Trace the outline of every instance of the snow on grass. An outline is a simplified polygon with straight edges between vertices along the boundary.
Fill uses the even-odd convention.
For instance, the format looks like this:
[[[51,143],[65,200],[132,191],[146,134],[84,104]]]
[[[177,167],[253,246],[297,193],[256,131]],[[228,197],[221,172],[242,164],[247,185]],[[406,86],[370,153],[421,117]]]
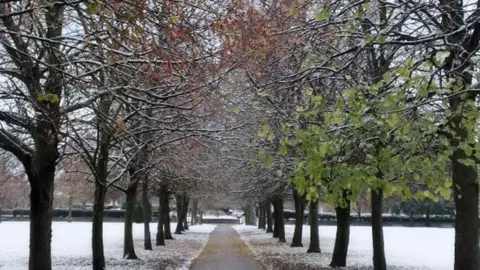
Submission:
[[[229,220],[229,219],[233,220],[237,220],[239,219],[235,216],[223,215],[219,215],[218,218],[215,214],[214,216],[210,215],[207,215],[202,218],[204,219],[224,219]]]
[[[104,223],[104,246],[107,268],[120,270],[127,269],[137,270],[164,269],[187,269],[192,260],[198,255],[205,245],[211,232],[216,226],[207,224],[190,226],[190,230],[181,235],[172,235],[176,240],[166,240],[166,246],[155,246],[156,223],[150,223],[153,251],[147,251],[143,249],[143,224],[133,224],[133,233],[136,253],[140,260],[122,260],[123,250],[123,223]],[[76,270],[91,269],[91,222],[53,222],[52,251],[52,264],[54,270]],[[26,269],[28,265],[29,241],[29,222],[2,222],[0,226],[0,269]],[[177,224],[171,224],[173,230]]]
[[[385,239],[385,250],[389,269],[431,269],[440,270],[453,269],[454,233],[453,228],[418,228],[396,227],[384,227]],[[303,248],[289,248],[294,230],[294,225],[286,225],[286,233],[287,243],[278,243],[278,239],[274,239],[271,234],[267,234],[253,226],[238,225],[234,227],[256,256],[273,269],[327,269],[331,259],[335,238],[336,226],[319,226],[321,248],[322,254],[307,254],[309,240],[310,226],[303,226]],[[373,253],[372,249],[371,228],[367,226],[352,226],[351,230],[349,250],[347,261],[348,269],[372,269],[372,259]]]

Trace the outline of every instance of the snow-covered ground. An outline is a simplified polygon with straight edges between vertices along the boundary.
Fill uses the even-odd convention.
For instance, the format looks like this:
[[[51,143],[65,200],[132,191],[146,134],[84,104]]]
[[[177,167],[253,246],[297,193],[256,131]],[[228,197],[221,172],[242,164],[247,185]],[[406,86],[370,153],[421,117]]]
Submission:
[[[143,224],[133,224],[133,231],[136,253],[141,260],[122,260],[123,250],[123,223],[104,223],[104,246],[106,261],[108,269],[138,269],[147,270],[156,269],[187,269],[192,260],[200,253],[207,241],[210,233],[217,226],[209,224],[190,226],[190,230],[181,235],[172,235],[176,240],[167,240],[166,246],[155,246],[156,222],[150,225],[153,247],[153,251],[143,251]],[[91,269],[91,222],[53,222],[52,262],[54,270],[76,270]],[[29,230],[29,222],[2,222],[0,226],[0,269],[18,270],[28,268]],[[171,223],[173,230],[177,224]]]
[[[452,269],[453,265],[454,239],[454,230],[450,228],[418,228],[396,227],[384,227],[386,256],[389,269],[420,269],[424,270],[429,269],[442,270]],[[263,230],[259,230],[254,226],[238,225],[234,227],[256,256],[272,269],[318,269],[327,268],[330,262],[335,239],[336,227],[332,226],[319,226],[321,248],[322,254],[306,254],[309,242],[310,226],[303,226],[303,248],[289,248],[294,230],[294,225],[286,225],[286,233],[287,243],[278,243],[278,239],[272,238],[272,234],[266,234]],[[367,226],[353,226],[351,229],[349,250],[347,261],[348,269],[372,269],[372,249],[371,228]]]
[[[204,221],[206,219],[215,219],[232,220],[238,220],[238,218],[236,216],[230,215],[231,216],[227,215],[219,215],[218,217],[215,215],[207,215],[203,216]]]

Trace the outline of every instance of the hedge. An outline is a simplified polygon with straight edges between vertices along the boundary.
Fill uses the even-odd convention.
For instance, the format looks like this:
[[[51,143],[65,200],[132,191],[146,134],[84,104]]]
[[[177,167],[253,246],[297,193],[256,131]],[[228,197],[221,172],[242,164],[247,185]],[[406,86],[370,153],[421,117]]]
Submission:
[[[1,209],[1,215],[13,215],[13,210],[11,209]]]
[[[121,209],[104,209],[104,218],[123,218],[124,216],[125,210]],[[89,209],[88,210],[78,209],[72,209],[72,218],[89,218],[93,217],[93,210]],[[69,209],[52,209],[52,217],[56,218],[59,217],[68,217]],[[22,216],[29,216],[30,210],[28,209],[13,209],[12,212],[13,217]]]
[[[418,222],[422,222],[426,223],[428,221],[432,223],[453,223],[455,219],[455,216],[450,216],[434,215],[430,216],[428,220],[427,220],[426,216],[415,216],[411,218],[409,216],[384,214],[382,217],[382,221],[386,222],[399,223]],[[351,222],[371,222],[371,215],[362,215],[359,219],[358,215],[351,214],[350,219]],[[336,221],[336,215],[333,213],[319,213],[319,221]],[[287,220],[291,219],[295,219],[295,212],[290,210],[284,211],[284,216]],[[303,219],[307,220],[309,214],[305,214]]]

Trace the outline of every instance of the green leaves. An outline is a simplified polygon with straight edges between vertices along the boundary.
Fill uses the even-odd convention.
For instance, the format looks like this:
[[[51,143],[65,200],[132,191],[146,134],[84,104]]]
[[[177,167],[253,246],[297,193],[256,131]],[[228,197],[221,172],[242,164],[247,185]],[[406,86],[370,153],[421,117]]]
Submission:
[[[262,165],[268,168],[269,168],[273,166],[274,156],[272,155],[268,155],[266,159],[262,162]]]
[[[314,19],[318,21],[322,21],[327,20],[330,14],[328,6],[323,8],[317,11],[314,15]]]
[[[98,14],[100,11],[100,2],[97,0],[89,0],[87,3],[87,7],[86,11],[88,15]]]
[[[44,94],[38,93],[36,99],[41,102],[43,101],[47,101],[51,103],[57,103],[59,102],[59,98],[58,95],[52,93]]]
[[[270,128],[268,124],[264,123],[261,127],[257,134],[260,138],[265,138],[270,132]]]
[[[240,108],[237,104],[236,106],[234,106],[232,110],[235,114],[239,114],[240,112]]]

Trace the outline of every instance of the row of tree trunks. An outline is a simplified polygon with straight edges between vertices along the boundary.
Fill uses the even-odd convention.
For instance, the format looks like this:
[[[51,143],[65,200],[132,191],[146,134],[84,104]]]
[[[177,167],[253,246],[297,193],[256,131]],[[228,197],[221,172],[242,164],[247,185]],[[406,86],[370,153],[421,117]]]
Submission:
[[[124,258],[127,259],[138,259],[138,258],[135,252],[133,238],[133,214],[135,206],[136,199],[136,195],[139,182],[134,179],[126,190],[126,205],[124,221]]]
[[[347,198],[348,193],[346,190],[342,195],[347,205],[335,207],[337,221],[337,229],[334,249],[330,266],[335,267],[342,267],[346,266],[348,253],[350,230],[350,221],[351,203]],[[371,193],[372,199],[372,234],[374,250],[374,256],[373,261],[375,270],[382,270],[386,269],[386,263],[384,247],[382,217],[383,191],[380,189],[376,190],[372,189]],[[307,253],[321,253],[320,248],[318,210],[319,201],[309,202],[309,215],[308,222],[310,226],[310,244]],[[296,247],[302,246],[303,213],[306,205],[306,198],[294,191],[295,210],[296,214],[294,235],[291,246]],[[283,210],[283,198],[280,196],[275,196],[271,202],[274,208],[273,223],[273,238],[279,238],[280,243],[285,241],[284,221]],[[271,206],[267,203],[262,206],[259,211],[261,217],[263,215],[267,220],[266,224],[267,232],[272,232]]]
[[[297,190],[293,188],[293,193],[295,208],[295,224],[294,233],[291,245],[291,247],[303,247],[302,241],[303,227],[304,216],[303,215],[305,209],[306,203],[306,197],[307,196],[298,194]]]
[[[285,229],[284,208],[284,200],[282,196],[275,196],[272,201],[272,203],[274,207],[274,224],[273,237],[278,238],[280,243],[281,242],[286,242],[285,233]]]

